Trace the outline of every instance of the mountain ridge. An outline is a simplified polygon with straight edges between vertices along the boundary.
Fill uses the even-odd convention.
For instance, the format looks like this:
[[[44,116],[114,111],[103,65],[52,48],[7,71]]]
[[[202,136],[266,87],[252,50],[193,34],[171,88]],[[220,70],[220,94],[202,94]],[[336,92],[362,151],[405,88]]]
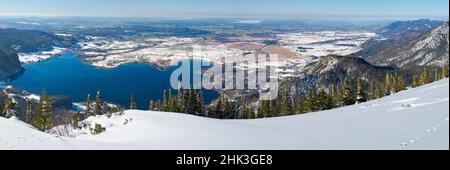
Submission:
[[[362,47],[363,49],[351,55],[364,58],[377,55],[378,54],[387,48],[404,44],[405,43],[420,36],[425,33],[445,23],[441,21],[436,21],[428,19],[422,19],[420,20],[404,21],[400,21],[394,22],[384,27],[379,28],[375,32],[378,36],[371,39],[364,43],[363,43]]]
[[[8,79],[15,75],[20,74],[24,69],[21,64],[18,58],[18,52],[22,52],[24,53],[40,51],[45,50],[49,50],[55,45],[56,41],[60,39],[52,34],[40,31],[28,30],[9,29],[4,29],[0,28],[0,80]]]
[[[417,66],[439,66],[441,67],[448,64],[449,53],[449,27],[448,22],[425,33],[420,36],[409,41],[401,45],[388,48],[375,55],[367,57],[367,60],[372,63],[378,65],[395,65],[401,68],[409,68]]]
[[[316,75],[318,80],[318,84],[327,86],[334,85],[338,85],[346,79],[352,80],[356,80],[360,78],[371,80],[383,80],[386,74],[386,73],[395,72],[399,70],[397,67],[383,66],[377,66],[372,64],[368,62],[362,58],[350,56],[328,55],[319,60],[314,66],[309,69],[308,74],[312,75]]]
[[[0,42],[0,80],[8,78],[17,74],[18,74],[24,70],[24,69],[21,65],[20,61],[19,61],[17,53],[12,48],[8,48],[4,47]]]

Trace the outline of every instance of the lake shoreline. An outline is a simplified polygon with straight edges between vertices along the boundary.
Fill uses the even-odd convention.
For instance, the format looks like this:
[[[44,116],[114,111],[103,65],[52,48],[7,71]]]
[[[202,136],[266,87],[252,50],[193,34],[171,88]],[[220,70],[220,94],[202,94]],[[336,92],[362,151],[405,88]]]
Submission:
[[[44,88],[48,91],[50,95],[61,95],[71,97],[74,103],[79,102],[84,102],[88,94],[94,95],[100,89],[105,101],[120,105],[126,108],[128,107],[130,98],[133,94],[138,104],[138,109],[147,109],[150,100],[158,101],[162,99],[163,91],[171,88],[170,83],[170,75],[176,66],[170,67],[163,69],[153,65],[144,63],[130,63],[118,66],[119,67],[108,69],[95,67],[86,63],[75,53],[69,52],[48,60],[36,63],[32,63],[24,64],[25,70],[23,73],[5,84],[13,86],[15,88],[24,90],[37,95]],[[220,91],[214,90],[202,90],[205,97],[205,103],[210,103],[218,98]]]

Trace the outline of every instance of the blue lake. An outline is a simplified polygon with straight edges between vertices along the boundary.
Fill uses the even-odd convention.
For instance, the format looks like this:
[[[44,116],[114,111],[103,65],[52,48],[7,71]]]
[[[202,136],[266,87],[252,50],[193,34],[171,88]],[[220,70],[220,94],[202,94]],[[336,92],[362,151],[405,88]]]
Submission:
[[[170,77],[172,73],[177,67],[173,66],[162,71],[156,67],[146,64],[141,64],[135,63],[122,65],[116,68],[108,69],[98,68],[84,63],[79,59],[75,53],[67,53],[55,58],[43,62],[27,64],[24,64],[25,72],[9,83],[14,87],[38,94],[39,94],[44,87],[50,95],[62,95],[71,97],[74,102],[86,101],[87,94],[91,94],[91,99],[95,97],[96,91],[100,90],[104,100],[112,103],[119,104],[125,107],[129,107],[130,96],[134,95],[139,109],[147,109],[150,100],[161,100],[163,91],[170,89]],[[218,97],[218,93],[214,91],[202,90],[206,104]],[[199,71],[192,71],[195,73]]]

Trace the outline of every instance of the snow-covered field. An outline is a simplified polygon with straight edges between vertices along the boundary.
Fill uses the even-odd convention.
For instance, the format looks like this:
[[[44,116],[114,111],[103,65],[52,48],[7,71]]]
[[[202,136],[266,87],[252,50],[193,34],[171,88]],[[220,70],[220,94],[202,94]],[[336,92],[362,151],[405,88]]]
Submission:
[[[193,56],[193,47],[198,46],[201,41],[199,38],[181,38],[177,37],[159,38],[150,38],[143,41],[127,41],[123,42],[117,41],[113,41],[100,37],[92,38],[92,41],[84,42],[79,44],[82,50],[82,55],[90,57],[86,60],[94,66],[105,68],[113,68],[123,64],[135,62],[156,64],[161,67],[168,67],[172,60],[174,62],[187,59]],[[214,61],[222,57],[242,54],[243,52],[238,50],[225,48],[225,46],[220,44],[210,42],[210,43],[201,45],[201,52],[194,57],[198,58],[202,57],[208,60]]]
[[[224,44],[217,42],[200,38],[182,38],[178,37],[150,38],[143,40],[118,41],[109,39],[102,37],[87,37],[87,41],[79,44],[82,54],[89,57],[88,62],[97,67],[110,68],[116,67],[122,64],[133,62],[151,63],[164,67],[171,61],[176,61],[183,60],[192,55],[192,47],[197,46],[201,46],[203,56],[196,55],[196,57],[202,57],[214,61],[218,61],[222,57],[240,55],[250,51],[241,50],[238,48],[229,48],[230,44]],[[307,57],[312,56],[324,56],[330,54],[347,55],[359,51],[362,44],[369,39],[377,35],[376,34],[367,32],[329,32],[314,32],[292,33],[281,34],[277,36],[280,40],[281,46],[296,54],[301,57],[293,59],[303,60]],[[246,37],[255,40],[259,39],[255,37]],[[249,52],[255,52],[253,49]]]
[[[131,110],[122,115],[115,115],[109,119],[105,116],[91,117],[84,122],[92,124],[98,123],[107,128],[105,132],[99,135],[93,135],[79,130],[72,134],[76,137],[62,137],[40,132],[17,120],[0,118],[0,149],[203,149],[301,149],[390,149],[394,150],[413,149],[430,149],[449,150],[449,78],[425,86],[405,91],[377,100],[352,106],[327,111],[295,116],[268,119],[250,120],[219,120],[199,117],[183,114],[140,111]]]
[[[278,35],[280,42],[284,44],[284,47],[292,50],[297,52],[303,56],[325,56],[330,54],[343,55],[348,55],[356,52],[361,50],[361,45],[365,42],[371,38],[376,36],[376,33],[364,32],[338,32],[327,31],[323,32],[312,32],[294,33],[282,34]]]
[[[20,62],[23,63],[31,63],[43,61],[57,56],[67,51],[67,49],[58,47],[53,47],[53,49],[49,51],[44,51],[32,53],[20,53],[18,54]]]

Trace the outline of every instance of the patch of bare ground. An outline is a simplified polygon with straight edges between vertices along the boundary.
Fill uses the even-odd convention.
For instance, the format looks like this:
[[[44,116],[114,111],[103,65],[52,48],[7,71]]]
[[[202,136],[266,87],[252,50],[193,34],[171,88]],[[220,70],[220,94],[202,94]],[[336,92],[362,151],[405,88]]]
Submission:
[[[259,50],[265,46],[264,44],[254,43],[232,43],[234,44],[229,44],[228,43],[227,48],[232,48],[241,50],[250,51],[255,51]]]
[[[263,53],[272,54],[277,54],[279,58],[279,60],[294,59],[298,59],[299,57],[299,55],[292,51],[283,47],[276,45],[271,45],[264,47],[262,50]]]

